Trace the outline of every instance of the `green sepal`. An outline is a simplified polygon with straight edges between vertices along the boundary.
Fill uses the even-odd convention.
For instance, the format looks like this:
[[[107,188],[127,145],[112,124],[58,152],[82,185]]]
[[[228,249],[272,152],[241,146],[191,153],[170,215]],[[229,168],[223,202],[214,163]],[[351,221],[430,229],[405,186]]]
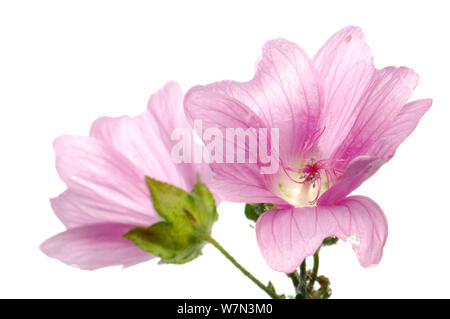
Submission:
[[[245,209],[245,215],[248,219],[253,221],[256,222],[259,217],[260,216],[267,211],[273,209],[274,209],[278,208],[274,205],[269,203],[260,203],[258,204],[246,204]]]
[[[337,237],[328,237],[324,239],[322,243],[322,246],[331,246],[336,244],[339,240]]]
[[[132,241],[143,250],[153,254],[161,258],[163,262],[167,263],[182,264],[190,261],[201,255],[202,248],[206,243],[205,239],[210,236],[213,224],[218,218],[218,216],[213,196],[205,185],[198,181],[195,185],[191,193],[185,191],[172,185],[158,181],[146,176],[146,181],[151,193],[154,207],[157,212],[164,220],[148,227],[136,227],[123,236]]]

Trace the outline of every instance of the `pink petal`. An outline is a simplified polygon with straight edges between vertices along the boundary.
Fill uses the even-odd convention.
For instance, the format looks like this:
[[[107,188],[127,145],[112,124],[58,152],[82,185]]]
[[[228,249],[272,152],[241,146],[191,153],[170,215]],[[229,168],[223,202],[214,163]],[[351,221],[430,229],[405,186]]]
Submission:
[[[55,258],[68,265],[73,265],[86,270],[93,270],[104,267],[118,265],[129,266],[152,259],[153,255],[143,251],[130,241],[122,236],[135,226],[120,224],[96,224],[92,225],[69,229],[45,241],[40,247],[43,252],[50,257]]]
[[[324,238],[332,236],[345,240],[351,236],[358,242],[352,246],[362,267],[368,267],[379,263],[387,237],[387,222],[382,211],[376,203],[367,197],[355,196],[346,199],[338,205],[297,208],[291,208],[279,210],[274,210],[267,212],[258,219],[256,226],[258,244],[266,261],[272,269],[282,272],[291,273],[300,265],[305,258],[314,254],[321,244]]]
[[[186,94],[185,101],[186,114],[193,120],[202,120],[203,130],[210,128],[219,129],[222,135],[223,153],[220,157],[224,163],[211,163],[210,165],[214,173],[214,179],[209,185],[214,193],[218,194],[222,199],[237,202],[249,202],[258,203],[262,202],[279,203],[285,202],[271,193],[268,189],[268,185],[272,185],[272,176],[261,174],[260,168],[263,164],[258,162],[250,164],[248,160],[251,150],[247,139],[240,149],[245,153],[246,163],[230,163],[226,163],[226,149],[233,149],[236,154],[238,147],[235,143],[235,140],[227,140],[226,129],[231,128],[235,129],[240,128],[244,130],[251,128],[256,129],[265,127],[263,123],[260,119],[252,110],[235,99],[216,92],[208,87],[204,87],[198,86],[193,88]],[[255,131],[256,135],[252,134],[250,135],[257,140],[257,131]],[[203,132],[198,132],[200,136],[203,136]],[[205,140],[206,145],[211,141]],[[266,133],[270,136],[270,132]]]
[[[230,102],[234,100],[250,108],[263,122],[266,128],[279,128],[280,132],[280,155],[287,164],[291,160],[298,160],[299,153],[310,148],[313,142],[319,135],[318,123],[320,112],[320,101],[316,70],[307,56],[296,44],[282,39],[277,39],[265,43],[263,50],[263,55],[258,64],[255,76],[251,81],[243,83],[232,81],[225,81],[212,84],[203,88],[203,94],[214,93],[222,95],[228,98]],[[186,100],[185,105],[190,109],[190,101]],[[202,106],[208,108],[211,104]]]
[[[280,129],[280,140],[284,142],[280,144],[280,156],[287,164],[292,160],[298,160],[297,156],[308,150],[319,131],[318,123],[320,114],[320,102],[319,89],[316,70],[304,51],[294,43],[283,39],[269,41],[264,45],[262,57],[258,65],[254,79],[248,83],[247,90],[251,90],[252,94],[258,101],[253,107],[258,108],[261,115],[271,127]],[[286,121],[287,116],[291,121]]]
[[[213,181],[208,185],[213,193],[218,195],[221,199],[233,202],[256,203],[271,203],[280,206],[284,206],[289,205],[284,200],[274,194],[269,190],[273,182],[270,182],[270,177],[261,174],[258,170],[253,168],[251,165],[241,164],[211,164],[215,175]]]
[[[185,114],[183,105],[184,95],[181,88],[177,82],[168,82],[164,87],[150,97],[148,104],[149,117],[150,125],[158,130],[161,139],[165,146],[165,149],[170,153],[173,147],[178,141],[172,140],[171,136],[174,130],[178,128],[184,128],[191,131],[192,127]],[[207,183],[211,179],[210,170],[207,164],[203,162],[198,164],[194,163],[183,163],[175,164],[179,176],[183,178],[185,187],[174,180],[168,182],[190,191],[197,179],[197,174],[199,172],[203,183]]]
[[[194,164],[184,163],[176,164],[172,161],[171,154],[172,147],[177,141],[171,141],[171,134],[175,128],[182,128],[191,129],[183,111],[183,92],[176,82],[169,82],[155,94],[151,96],[148,105],[148,112],[133,118],[125,116],[117,118],[102,117],[94,122],[91,129],[90,135],[101,140],[114,148],[128,158],[147,175],[162,181],[168,182],[184,189],[191,189],[196,179],[196,172],[205,169]]]
[[[150,124],[155,131],[158,132],[160,137],[165,145],[165,148],[169,151],[176,142],[171,139],[171,135],[174,129],[179,128],[192,128],[184,113],[183,103],[184,95],[182,90],[178,83],[174,82],[169,82],[156,93],[151,96],[148,102],[148,108]]]
[[[423,99],[407,103],[401,110],[394,120],[383,134],[382,138],[380,138],[378,142],[374,144],[369,152],[380,157],[384,157],[393,156],[397,148],[415,129],[420,119],[431,106],[433,101],[430,99]]]
[[[360,156],[351,161],[339,181],[328,190],[319,198],[318,205],[333,205],[343,199],[362,184],[366,180],[372,176],[383,165],[391,158],[380,158],[368,156]]]
[[[336,185],[332,187],[320,197],[319,204],[333,204],[344,198],[370,177],[393,156],[397,148],[412,132],[417,125],[419,120],[430,107],[432,103],[432,99],[425,99],[412,102],[405,105],[397,116],[387,129],[383,132],[383,137],[376,141],[367,152],[377,156],[360,156],[352,160],[347,167],[343,175]]]
[[[51,199],[51,206],[55,214],[67,228],[72,228],[97,223],[120,222],[138,225],[147,226],[160,220],[159,217],[151,217],[144,214],[138,214],[114,201],[111,201],[104,198],[98,198],[94,196],[88,196],[83,192],[79,192],[69,189],[64,192],[57,197]]]
[[[323,87],[323,110],[320,125],[325,129],[321,137],[321,149],[323,158],[328,158],[344,139],[352,126],[358,114],[355,109],[359,107],[360,98],[364,93],[370,81],[375,70],[369,48],[364,40],[364,35],[359,27],[350,26],[341,30],[331,37],[318,52],[314,58],[314,63],[318,71],[319,80]]]
[[[73,226],[83,224],[89,220],[141,225],[149,225],[159,220],[159,217],[153,208],[149,191],[145,182],[145,174],[134,166],[131,162],[120,153],[98,140],[88,137],[63,136],[56,139],[54,143],[56,154],[56,167],[59,174],[70,190],[57,199],[54,199],[52,204],[57,215],[63,220],[65,224]],[[83,217],[76,217],[83,213]]]
[[[418,76],[410,69],[403,67],[397,68],[389,67],[380,71],[376,71],[366,91],[360,99],[360,106],[357,117],[346,137],[334,154],[334,158],[341,160],[352,159],[360,155],[377,155],[370,152],[372,148],[382,137],[384,133],[390,127],[409,98],[418,82]]]
[[[316,72],[312,63],[303,51],[295,44],[285,40],[277,39],[266,43],[263,49],[263,55],[258,65],[255,76],[251,81],[244,83],[225,81],[191,89],[185,97],[185,105],[186,113],[194,120],[203,120],[203,127],[236,128],[278,128],[280,132],[280,156],[287,166],[292,161],[298,160],[303,151],[308,152],[320,134],[317,124],[319,119],[320,103]],[[261,176],[258,165],[232,164],[211,164],[216,175],[215,182],[217,187],[212,186],[223,199],[233,201],[256,202],[268,202],[286,204],[283,200],[271,194],[274,176]]]

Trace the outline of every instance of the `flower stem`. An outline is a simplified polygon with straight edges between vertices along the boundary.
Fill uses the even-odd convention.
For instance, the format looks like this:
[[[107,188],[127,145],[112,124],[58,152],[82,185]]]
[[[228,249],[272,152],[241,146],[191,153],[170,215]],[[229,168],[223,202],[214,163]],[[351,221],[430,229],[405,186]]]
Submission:
[[[310,295],[313,291],[315,282],[317,278],[317,276],[319,265],[319,256],[320,246],[315,253],[313,259],[314,257],[314,263],[311,277],[308,288],[308,292]]]
[[[299,274],[297,270],[295,270],[295,271],[287,275],[291,280],[295,288],[295,290],[296,296],[299,292],[300,278]]]
[[[307,294],[306,271],[306,258],[302,263],[300,267],[300,283],[299,288],[300,294],[304,297],[302,298],[308,299]]]
[[[251,280],[260,288],[265,291],[268,295],[274,299],[279,299],[283,297],[276,294],[276,293],[274,288],[265,285],[260,281],[256,278],[248,271],[233,258],[218,242],[211,237],[207,237],[206,240],[210,243],[222,253],[228,260],[246,276]]]

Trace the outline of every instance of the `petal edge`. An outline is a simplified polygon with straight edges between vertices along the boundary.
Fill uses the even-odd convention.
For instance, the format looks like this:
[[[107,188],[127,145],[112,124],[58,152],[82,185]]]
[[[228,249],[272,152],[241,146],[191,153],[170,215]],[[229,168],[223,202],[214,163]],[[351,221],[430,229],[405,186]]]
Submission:
[[[380,207],[372,200],[366,197],[354,196],[346,199],[338,205],[274,210],[267,212],[258,219],[256,227],[257,240],[264,258],[271,268],[277,271],[289,273],[295,270],[305,258],[314,254],[326,237],[335,236],[345,241],[351,236],[360,243],[352,246],[362,267],[368,267],[379,263],[387,237],[387,221]]]

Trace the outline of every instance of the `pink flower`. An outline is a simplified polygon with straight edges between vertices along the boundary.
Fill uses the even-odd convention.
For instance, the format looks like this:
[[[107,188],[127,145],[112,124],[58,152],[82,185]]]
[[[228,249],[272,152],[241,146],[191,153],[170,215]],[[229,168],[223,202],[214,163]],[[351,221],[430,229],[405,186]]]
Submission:
[[[187,190],[191,189],[196,180],[196,174],[198,170],[206,172],[208,167],[191,164],[175,165],[171,159],[170,152],[174,143],[170,137],[174,128],[190,127],[184,115],[182,104],[184,94],[177,83],[170,82],[149,99],[147,112],[136,117],[100,118],[93,123],[89,137],[71,136],[63,136],[56,139],[54,143],[56,154],[56,167],[60,176],[67,186],[67,190],[58,197],[51,200],[51,204],[55,213],[68,230],[45,241],[40,248],[44,253],[65,263],[89,270],[115,265],[128,266],[151,259],[153,256],[137,247],[133,242],[121,237],[135,226],[148,226],[161,220],[153,207],[149,191],[145,181],[145,176],[149,176]]]
[[[256,226],[257,239],[264,258],[274,270],[290,273],[308,256],[312,255],[327,236],[335,236],[351,242],[361,265],[365,267],[377,264],[381,258],[388,231],[385,217],[379,206],[370,198],[359,196],[346,197],[393,156],[398,146],[413,131],[421,117],[432,104],[430,98],[406,103],[418,82],[418,77],[412,70],[405,67],[388,67],[381,70],[375,70],[369,48],[363,40],[364,36],[359,27],[347,27],[338,32],[328,40],[312,60],[294,43],[281,39],[272,40],[265,44],[254,78],[248,82],[224,81],[192,88],[185,97],[185,110],[191,119],[203,120],[203,127],[236,128],[279,128],[280,137],[279,162],[281,167],[276,174],[260,175],[261,163],[251,164],[211,164],[216,176],[213,188],[223,200],[256,203],[272,203],[281,208],[267,212],[258,219]]]

